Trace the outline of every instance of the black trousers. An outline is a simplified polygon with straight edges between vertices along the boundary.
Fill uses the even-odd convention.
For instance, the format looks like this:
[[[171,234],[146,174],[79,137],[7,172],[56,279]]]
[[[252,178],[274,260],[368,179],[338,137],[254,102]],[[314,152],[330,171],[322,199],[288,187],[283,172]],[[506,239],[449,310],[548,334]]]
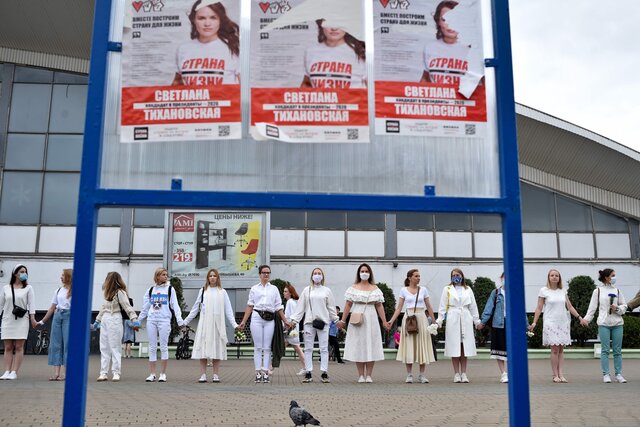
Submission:
[[[342,362],[342,358],[340,353],[340,349],[338,340],[336,336],[331,336],[330,334],[329,339],[329,344],[333,349],[333,353],[335,358],[337,362]]]

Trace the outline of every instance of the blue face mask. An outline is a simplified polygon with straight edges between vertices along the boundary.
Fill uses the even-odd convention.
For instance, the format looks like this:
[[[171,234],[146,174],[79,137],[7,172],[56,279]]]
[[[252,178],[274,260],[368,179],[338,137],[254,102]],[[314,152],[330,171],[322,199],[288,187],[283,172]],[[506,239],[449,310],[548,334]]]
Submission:
[[[462,277],[458,276],[452,276],[451,281],[456,285],[458,285],[462,283]]]
[[[28,278],[28,277],[27,273],[20,273],[19,278],[20,281],[22,282],[26,282]]]

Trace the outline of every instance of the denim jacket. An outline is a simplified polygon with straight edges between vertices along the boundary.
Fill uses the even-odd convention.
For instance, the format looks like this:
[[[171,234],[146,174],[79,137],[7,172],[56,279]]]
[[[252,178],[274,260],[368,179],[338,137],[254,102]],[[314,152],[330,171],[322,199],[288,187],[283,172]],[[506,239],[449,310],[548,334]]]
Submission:
[[[505,302],[503,294],[498,289],[492,291],[486,303],[485,308],[482,314],[481,319],[482,324],[486,325],[489,320],[494,309],[494,304],[496,305],[491,326],[495,328],[505,328],[505,319],[504,312]]]

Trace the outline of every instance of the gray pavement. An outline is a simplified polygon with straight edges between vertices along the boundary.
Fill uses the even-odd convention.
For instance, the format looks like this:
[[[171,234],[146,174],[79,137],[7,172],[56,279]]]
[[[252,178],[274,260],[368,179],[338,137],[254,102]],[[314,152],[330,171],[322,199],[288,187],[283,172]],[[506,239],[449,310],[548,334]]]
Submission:
[[[253,384],[252,360],[228,360],[221,364],[221,383],[198,384],[199,370],[197,361],[169,360],[168,383],[144,383],[148,365],[145,359],[123,359],[123,381],[96,383],[100,357],[91,355],[86,422],[88,426],[146,425],[151,426],[292,426],[287,414],[290,400],[295,399],[326,426],[486,426],[509,425],[507,386],[499,383],[496,363],[491,360],[470,359],[468,370],[471,384],[453,384],[450,360],[441,360],[426,369],[431,384],[405,384],[405,368],[400,362],[386,361],[376,363],[373,384],[358,384],[355,363],[330,363],[331,384],[320,384],[318,371],[312,384],[302,384],[295,374],[301,367],[297,360],[287,359],[275,373],[271,384]],[[552,384],[549,360],[530,360],[532,426],[640,426],[640,359],[624,359],[624,372],[629,384],[602,384],[599,372],[599,360],[585,360],[567,360],[566,367],[567,384]],[[17,381],[0,381],[0,426],[60,426],[64,383],[47,381],[50,374],[46,356],[27,355]]]

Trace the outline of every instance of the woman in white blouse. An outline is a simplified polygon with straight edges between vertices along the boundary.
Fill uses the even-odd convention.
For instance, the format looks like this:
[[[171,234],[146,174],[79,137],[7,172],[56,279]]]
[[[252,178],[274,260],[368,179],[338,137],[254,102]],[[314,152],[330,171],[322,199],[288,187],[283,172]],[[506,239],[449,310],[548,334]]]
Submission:
[[[385,328],[388,327],[383,305],[384,297],[381,290],[376,286],[371,267],[364,262],[358,267],[354,284],[346,291],[345,296],[346,301],[342,319],[336,324],[340,328],[344,328],[347,318],[351,315],[350,322],[345,341],[344,359],[356,362],[357,371],[359,376],[358,383],[373,383],[372,374],[375,361],[384,359],[383,347],[380,327],[377,317],[381,319]]]
[[[271,270],[269,265],[261,265],[258,270],[260,275],[260,282],[251,288],[243,319],[239,326],[241,330],[245,327],[247,320],[251,316],[250,329],[254,344],[254,363],[256,374],[255,383],[269,383],[271,379],[268,373],[271,359],[271,345],[274,333],[275,324],[274,320],[276,315],[280,317],[284,324],[289,327],[290,323],[285,317],[281,297],[278,288],[269,282]]]
[[[19,264],[13,268],[9,284],[4,286],[0,296],[0,307],[3,311],[2,320],[1,338],[4,342],[4,374],[0,376],[0,380],[15,380],[24,356],[24,346],[29,330],[29,321],[34,329],[37,324],[35,320],[34,290],[28,283],[28,272],[26,266]],[[21,316],[13,314],[14,307],[19,307],[27,312]]]
[[[192,354],[192,359],[199,359],[201,375],[198,382],[203,383],[207,382],[206,368],[208,359],[212,360],[213,371],[212,382],[220,382],[219,373],[220,360],[227,360],[227,337],[225,323],[225,315],[227,320],[234,328],[238,327],[232,307],[227,293],[222,287],[219,272],[215,269],[209,269],[205,285],[200,290],[189,314],[184,321],[185,326],[190,322],[200,313]]]
[[[412,269],[407,272],[407,276],[404,282],[405,287],[401,291],[397,308],[387,325],[389,329],[405,307],[405,314],[402,321],[400,333],[400,341],[396,360],[401,361],[406,364],[407,377],[405,383],[413,383],[412,367],[414,363],[419,363],[419,372],[418,381],[424,384],[429,382],[425,375],[426,365],[435,361],[433,345],[430,334],[427,330],[428,322],[425,313],[426,309],[431,319],[435,319],[434,312],[429,300],[429,294],[426,288],[419,286],[420,280],[420,272],[416,269]],[[418,334],[409,334],[406,329],[406,318],[411,315],[416,315],[418,326]]]
[[[68,350],[68,340],[70,309],[70,303],[72,292],[72,269],[64,269],[60,278],[62,286],[55,291],[50,307],[45,315],[37,324],[44,325],[51,316],[53,317],[50,333],[50,344],[48,350],[48,364],[53,367],[53,375],[48,379],[51,381],[59,381],[64,380],[64,374],[61,368],[66,365]]]
[[[445,356],[451,357],[454,371],[453,383],[468,383],[469,379],[466,373],[467,363],[467,357],[476,356],[476,347],[475,343],[474,326],[480,324],[479,314],[474,294],[471,288],[466,285],[463,271],[455,267],[451,273],[451,282],[443,290],[441,297],[437,322],[438,326],[446,325],[445,336]]]
[[[287,282],[283,289],[283,296],[286,301],[285,310],[285,316],[290,322],[292,315],[296,312],[299,296],[295,288],[291,283]],[[305,363],[305,358],[300,346],[300,340],[298,334],[298,328],[292,327],[291,330],[287,330],[285,333],[285,342],[293,347],[302,365],[302,369],[297,373],[298,377],[306,374]],[[296,331],[294,335],[290,335],[292,331]]]
[[[329,353],[328,349],[329,327],[330,322],[339,320],[335,307],[335,301],[331,290],[324,285],[324,272],[319,268],[314,268],[311,274],[310,285],[303,290],[295,313],[291,318],[293,325],[298,324],[304,315],[304,339],[305,365],[306,373],[303,382],[308,383],[312,382],[312,357],[314,342],[317,335],[320,351],[320,361],[321,379],[322,383],[329,383],[328,368]]]

